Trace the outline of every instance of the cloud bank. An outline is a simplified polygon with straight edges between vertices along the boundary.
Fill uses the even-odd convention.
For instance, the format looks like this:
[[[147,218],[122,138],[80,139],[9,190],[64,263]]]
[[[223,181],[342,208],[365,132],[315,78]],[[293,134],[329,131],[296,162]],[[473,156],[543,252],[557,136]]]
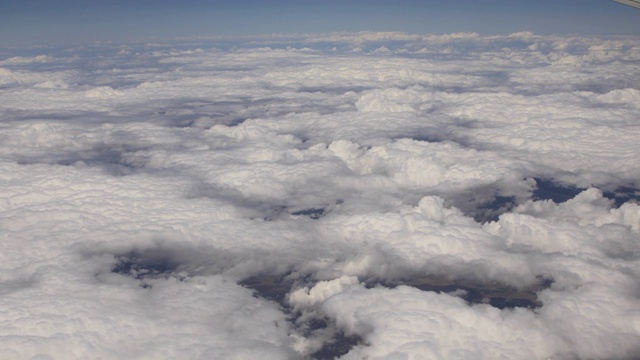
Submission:
[[[640,354],[640,109],[640,40],[632,37],[559,37],[520,33],[500,37],[469,33],[436,36],[395,33],[338,33],[193,41],[180,44],[97,44],[91,47],[60,49],[34,55],[15,50],[0,61],[0,250],[0,354],[7,359],[129,358],[410,359],[494,359],[637,358]]]

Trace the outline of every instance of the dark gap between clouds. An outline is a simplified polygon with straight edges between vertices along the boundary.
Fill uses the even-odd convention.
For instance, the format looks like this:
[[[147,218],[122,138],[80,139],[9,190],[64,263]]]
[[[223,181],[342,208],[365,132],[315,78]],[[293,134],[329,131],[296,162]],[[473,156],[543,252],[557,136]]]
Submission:
[[[308,356],[313,359],[335,359],[349,352],[353,347],[364,344],[364,340],[360,334],[348,334],[342,329],[336,326],[335,321],[327,316],[321,314],[302,319],[303,314],[293,310],[287,300],[287,296],[295,289],[307,286],[313,286],[316,282],[310,274],[297,278],[294,272],[281,275],[264,274],[248,277],[238,282],[238,284],[254,291],[254,297],[261,298],[278,303],[286,315],[291,326],[299,331],[303,336],[310,338],[317,334],[324,334],[329,333],[329,337],[318,350]]]
[[[114,176],[121,176],[133,174],[145,168],[145,162],[127,158],[128,155],[141,151],[149,150],[149,147],[136,145],[124,144],[98,144],[89,149],[72,151],[63,151],[57,152],[55,148],[45,154],[40,154],[32,156],[20,156],[16,158],[16,162],[23,165],[44,164],[68,166],[72,166],[82,163],[89,167],[101,167],[108,173]]]
[[[487,304],[499,309],[518,308],[524,308],[533,309],[541,307],[542,303],[538,300],[537,293],[542,290],[549,288],[554,280],[540,276],[537,283],[524,289],[519,289],[497,283],[477,283],[460,279],[447,279],[439,277],[425,276],[403,280],[381,281],[377,280],[367,281],[366,285],[370,288],[381,286],[387,288],[394,288],[398,286],[410,286],[425,291],[455,294],[465,300],[469,305],[480,304]]]
[[[255,297],[277,303],[288,318],[291,326],[304,336],[326,339],[320,348],[309,356],[315,359],[333,359],[347,353],[356,346],[366,345],[362,334],[350,334],[336,325],[335,321],[323,313],[304,314],[292,308],[287,299],[290,293],[302,287],[313,287],[318,281],[312,273],[301,274],[290,268],[283,271],[269,271],[240,279],[237,284],[252,290]],[[138,248],[114,253],[114,262],[110,270],[113,273],[139,280],[139,286],[152,291],[154,282],[164,279],[174,278],[180,281],[187,281],[194,276],[219,274],[232,267],[236,259],[233,255],[223,251],[217,251],[187,247],[159,246],[151,248]],[[420,290],[441,293],[454,293],[467,301],[468,305],[485,304],[501,309],[514,308],[523,308],[534,309],[542,306],[537,297],[538,292],[549,287],[553,281],[540,277],[538,283],[525,289],[517,289],[497,283],[477,283],[460,279],[448,279],[426,275],[404,279],[386,280],[371,278],[366,280],[365,284],[368,288],[379,287],[394,288],[401,285],[414,287]]]
[[[302,313],[295,313],[286,300],[287,296],[293,289],[315,283],[311,275],[298,277],[296,273],[290,271],[282,275],[274,274],[264,274],[248,277],[237,283],[254,291],[254,297],[268,300],[279,304],[283,312],[287,315],[290,325],[306,337],[311,337],[318,333],[331,335],[318,350],[309,356],[314,359],[332,359],[344,355],[354,347],[363,343],[362,337],[357,334],[348,334],[342,329],[336,326],[334,321],[327,316],[321,315],[300,321]],[[112,273],[130,277],[139,281],[142,288],[152,290],[154,281],[171,278],[186,281],[193,276],[220,273],[232,264],[226,263],[216,266],[204,260],[202,253],[195,249],[180,248],[174,249],[160,247],[151,249],[136,249],[114,255],[116,261],[111,268]]]
[[[533,192],[533,199],[538,201],[541,200],[551,200],[556,203],[563,203],[575,197],[587,188],[584,188],[557,182],[553,179],[538,178],[534,178],[538,187]],[[603,196],[614,201],[614,207],[617,208],[628,202],[640,202],[640,188],[622,185],[614,187],[613,190],[607,190],[603,191]]]
[[[511,210],[518,205],[519,201],[516,196],[510,195],[503,195],[503,185],[495,183],[487,185],[475,187],[459,191],[439,195],[444,198],[446,206],[453,206],[463,212],[466,216],[471,217],[477,222],[482,223],[494,221],[498,220],[499,216]]]
[[[245,195],[237,189],[224,187],[213,184],[208,184],[203,181],[199,184],[194,185],[187,196],[189,198],[198,198],[200,197],[214,199],[245,210],[250,214],[248,219],[267,221],[272,221],[308,218],[314,220],[318,220],[325,216],[344,203],[343,199],[336,199],[332,202],[317,204],[311,204],[307,206],[294,205],[281,201],[266,199],[261,199]]]
[[[497,183],[488,185],[440,195],[444,198],[446,206],[454,206],[462,211],[466,216],[473,217],[475,221],[481,223],[497,221],[502,214],[508,212],[527,199],[514,196],[502,194],[502,186]],[[557,204],[566,202],[587,189],[585,188],[559,182],[551,178],[534,177],[537,186],[532,193],[531,199],[537,201],[550,200]],[[603,197],[613,200],[613,205],[616,209],[628,202],[640,202],[640,189],[632,186],[614,186],[612,190],[603,191]]]

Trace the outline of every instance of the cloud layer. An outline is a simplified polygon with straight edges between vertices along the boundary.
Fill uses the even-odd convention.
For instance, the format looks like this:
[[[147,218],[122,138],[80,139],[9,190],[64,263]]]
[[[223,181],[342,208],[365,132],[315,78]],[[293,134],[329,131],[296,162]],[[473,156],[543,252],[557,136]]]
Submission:
[[[431,36],[390,33],[341,33],[285,37],[272,36],[175,44],[101,45],[30,55],[17,52],[0,60],[0,304],[6,315],[0,325],[0,349],[3,358],[223,358],[227,359],[364,358],[482,358],[489,359],[634,358],[640,356],[640,183],[640,138],[639,39],[624,37],[555,37],[521,33],[504,36],[483,36],[469,33]]]

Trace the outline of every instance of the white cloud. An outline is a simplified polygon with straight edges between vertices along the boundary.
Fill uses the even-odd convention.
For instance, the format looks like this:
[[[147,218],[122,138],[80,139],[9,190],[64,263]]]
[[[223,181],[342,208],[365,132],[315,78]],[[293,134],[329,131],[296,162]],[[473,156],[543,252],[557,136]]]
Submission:
[[[398,358],[418,359],[425,357],[436,359],[461,358],[486,358],[539,359],[566,354],[563,344],[557,335],[548,333],[534,313],[521,309],[500,311],[487,305],[468,306],[463,300],[453,296],[422,291],[408,287],[401,287],[394,289],[365,289],[361,287],[353,287],[325,303],[326,311],[349,331],[365,334],[366,346],[360,345],[346,355],[344,359],[356,359],[365,357],[373,359]]]
[[[100,56],[87,56],[87,49],[63,49],[55,55],[13,56],[0,62],[0,305],[9,311],[0,326],[0,357],[203,358],[391,358],[635,358],[640,354],[637,286],[640,230],[638,90],[635,70],[640,44],[635,37],[559,37],[520,33],[509,36],[483,36],[476,34],[420,35],[397,33],[339,33],[241,38],[206,43],[99,46]],[[565,197],[568,201],[557,204],[545,197]]]

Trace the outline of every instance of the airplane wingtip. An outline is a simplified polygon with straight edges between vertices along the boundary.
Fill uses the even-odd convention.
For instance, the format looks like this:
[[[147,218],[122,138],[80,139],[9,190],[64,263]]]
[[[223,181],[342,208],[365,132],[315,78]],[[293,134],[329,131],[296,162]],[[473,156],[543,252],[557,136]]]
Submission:
[[[612,0],[619,3],[637,8],[639,8],[640,10],[640,1],[638,0]]]

